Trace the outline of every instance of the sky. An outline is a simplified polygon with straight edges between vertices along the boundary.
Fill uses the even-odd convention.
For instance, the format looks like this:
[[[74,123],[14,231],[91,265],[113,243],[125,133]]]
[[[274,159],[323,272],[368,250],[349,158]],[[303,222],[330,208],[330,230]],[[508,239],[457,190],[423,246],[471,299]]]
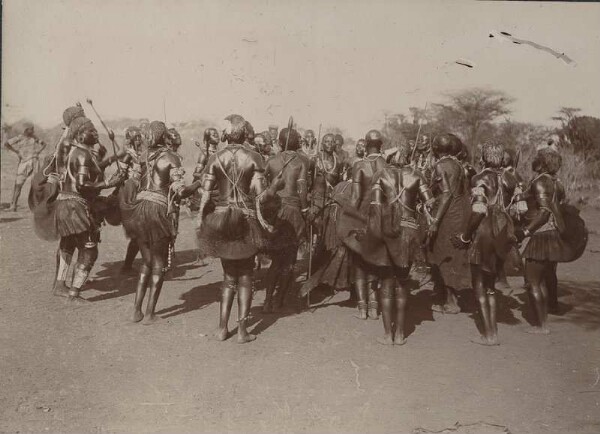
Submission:
[[[493,87],[516,98],[511,119],[546,124],[560,106],[580,107],[586,115],[600,116],[600,4],[490,2],[279,0],[210,1],[174,0],[3,0],[2,53],[2,120],[9,123],[24,117],[46,127],[61,123],[63,108],[90,97],[105,119],[120,117],[163,119],[164,111],[169,122],[206,119],[218,122],[231,113],[242,114],[259,132],[272,123],[286,125],[290,114],[300,127],[317,129],[319,124],[339,127],[355,138],[363,135],[368,129],[381,127],[386,112],[408,113],[408,108],[442,101],[445,93],[469,87]],[[487,36],[491,30],[506,31],[519,38],[531,40],[567,54],[578,63],[571,66],[549,54],[527,46],[499,42]],[[459,58],[470,60],[474,65],[473,69],[452,63]]]

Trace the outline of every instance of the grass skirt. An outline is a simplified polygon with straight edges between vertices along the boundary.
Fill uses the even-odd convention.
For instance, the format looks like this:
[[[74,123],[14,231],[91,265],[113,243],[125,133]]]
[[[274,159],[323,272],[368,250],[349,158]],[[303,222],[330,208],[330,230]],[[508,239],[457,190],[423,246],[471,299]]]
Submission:
[[[54,207],[54,222],[57,234],[61,237],[65,237],[82,233],[94,230],[96,226],[91,214],[89,205],[81,198],[70,198],[57,200]]]
[[[268,241],[257,219],[252,213],[248,213],[239,208],[233,207],[219,208],[205,216],[201,227],[197,232],[200,255],[216,257],[228,260],[235,260],[249,258],[268,247]]]
[[[399,236],[395,237],[389,237],[385,236],[381,238],[376,237],[369,232],[365,232],[354,233],[347,237],[344,242],[349,249],[358,255],[368,264],[380,267],[393,267],[406,268],[411,266],[420,256],[420,246],[418,232],[417,228],[402,226]]]
[[[131,203],[121,203],[121,211],[122,223],[128,237],[135,240],[139,243],[143,243],[151,245],[167,242],[175,238],[176,232],[172,222],[167,215],[167,205],[146,199],[136,199]]]
[[[522,254],[523,258],[538,261],[563,262],[568,262],[572,256],[570,248],[562,238],[557,230],[548,230],[546,231],[534,233],[529,240]]]

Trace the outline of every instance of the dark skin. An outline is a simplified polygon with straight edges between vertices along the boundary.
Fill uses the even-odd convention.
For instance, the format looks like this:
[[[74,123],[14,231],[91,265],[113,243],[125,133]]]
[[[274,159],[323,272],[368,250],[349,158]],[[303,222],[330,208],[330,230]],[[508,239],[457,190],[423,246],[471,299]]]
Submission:
[[[281,152],[267,161],[265,168],[265,175],[268,181],[273,180],[280,177],[283,185],[278,194],[283,198],[294,198],[300,201],[300,210],[308,210],[307,185],[307,178],[309,174],[309,161],[307,157],[288,147],[288,151]],[[273,296],[276,286],[280,286],[275,301],[275,309],[280,310],[283,306],[283,301],[293,277],[293,267],[297,253],[298,245],[293,252],[287,251],[285,256],[287,260],[280,260],[274,257],[268,273],[272,278],[267,286],[265,302],[262,311],[269,314],[273,309]]]
[[[373,144],[369,143],[366,149],[367,156],[363,159],[355,162],[352,168],[352,187],[350,203],[357,211],[363,209],[371,197],[371,184],[374,174],[387,166],[385,160],[380,154],[381,142],[377,142]],[[355,286],[358,302],[359,314],[359,318],[364,320],[368,317],[377,320],[378,316],[377,278],[369,273],[359,265],[357,265]]]
[[[214,128],[210,128],[208,133],[208,137],[205,137],[204,142],[203,140],[204,145],[203,149],[201,149],[193,175],[194,181],[200,179],[210,156],[216,152],[218,144],[220,143],[220,139],[218,131]]]
[[[402,167],[388,167],[380,171],[373,180],[372,199],[373,206],[377,207],[389,203],[397,197],[401,191],[400,200],[404,205],[404,212],[408,213],[408,217],[416,218],[416,206],[421,202],[429,206],[433,199],[424,176],[418,171],[408,166],[408,160],[398,162],[406,164]],[[378,343],[385,345],[402,345],[406,342],[405,337],[405,311],[409,290],[406,284],[411,267],[404,268],[386,269],[390,267],[381,267],[382,292],[381,306],[384,329],[384,337],[376,339]],[[368,229],[376,235],[379,231],[378,227],[372,226]]]
[[[476,234],[486,216],[481,210],[483,206],[487,207],[488,199],[497,197],[498,191],[502,190],[504,201],[503,206],[508,208],[518,181],[512,174],[504,172],[501,168],[486,164],[486,168],[472,178],[471,187],[477,189],[483,189],[484,195],[472,195],[472,202],[481,206],[477,210],[475,205],[469,217],[466,231],[461,235],[456,236],[453,240],[454,245],[459,248],[467,248],[470,242]],[[488,270],[480,264],[471,264],[471,271],[472,283],[479,306],[484,332],[480,343],[484,345],[498,345],[497,326],[497,304],[494,286],[498,271]],[[484,228],[480,234],[483,239],[479,242],[491,244],[495,242],[493,234]]]
[[[88,200],[93,201],[101,190],[114,187],[122,182],[123,174],[119,172],[115,173],[108,182],[104,182],[104,175],[91,152],[98,139],[97,132],[93,124],[89,123],[81,128],[77,136],[78,146],[71,150],[68,160],[68,168],[73,177],[66,176],[61,190],[67,192],[78,193]],[[73,255],[74,249],[78,248],[77,268],[88,274],[98,257],[98,248],[96,243],[91,246],[86,246],[87,237],[79,236],[71,236],[61,239],[57,257],[65,260]],[[69,301],[78,303],[86,301],[79,296],[80,287],[71,286],[71,291],[67,292],[65,283],[58,280],[54,290],[54,295],[68,296]]]
[[[140,132],[131,137],[129,144],[126,144],[128,150],[120,160],[121,165],[126,168],[128,174],[128,178],[133,179],[131,178],[139,179],[141,176],[141,169],[140,152],[142,144],[142,136]],[[128,244],[125,260],[121,270],[122,273],[127,273],[132,272],[132,265],[139,250],[139,247],[136,241],[132,239]]]
[[[547,325],[548,307],[550,296],[557,293],[557,277],[556,272],[557,262],[527,259],[525,263],[525,276],[530,286],[529,291],[530,298],[537,324],[528,332],[538,334],[549,334],[550,330]],[[535,216],[524,230],[517,230],[517,238],[520,242],[526,237],[534,233],[548,222],[552,214],[549,210],[556,209],[558,205],[564,198],[564,188],[560,183],[555,181],[553,176],[545,173],[542,168],[542,175],[537,177],[530,185],[528,206]],[[556,221],[558,227],[562,222]]]
[[[151,244],[138,240],[143,262],[137,287],[134,305],[133,321],[138,322],[143,320],[144,324],[152,324],[159,319],[155,314],[155,309],[162,287],[164,279],[164,271],[170,240],[166,239],[162,242]],[[181,167],[181,161],[178,155],[164,147],[164,137],[153,138],[152,146],[148,148],[149,155],[162,151],[150,166],[146,168],[147,172],[146,179],[147,183],[143,188],[154,191],[161,191],[168,194],[172,181],[181,181],[181,175],[172,175],[175,171]],[[142,313],[142,306],[148,287],[149,293],[145,314]]]
[[[464,174],[462,166],[456,161],[452,159],[443,159],[450,156],[450,152],[436,152],[435,155],[439,160],[434,167],[433,171],[434,187],[441,193],[435,198],[438,203],[436,212],[429,227],[427,235],[427,242],[430,249],[432,249],[437,237],[439,223],[444,217],[449,208],[454,194],[464,191],[466,187],[464,184]],[[440,273],[434,269],[433,271],[439,284],[444,287],[446,301],[443,306],[433,306],[433,309],[442,311],[446,313],[456,313],[460,312],[456,296],[452,289],[443,284]]]
[[[276,192],[277,182],[272,183],[273,189],[270,194],[265,182],[263,161],[259,154],[250,150],[243,145],[243,137],[239,143],[231,143],[224,149],[211,156],[206,167],[206,176],[202,184],[202,196],[200,206],[198,228],[201,228],[204,209],[210,197],[210,191],[217,188],[219,192],[219,203],[228,203],[234,206],[240,206],[240,201],[245,199],[240,197],[228,179],[239,179],[237,186],[239,192],[244,196],[257,195],[259,201]],[[242,344],[253,341],[257,337],[247,332],[247,323],[252,300],[253,276],[253,270],[238,274],[228,273],[229,267],[223,259],[224,278],[221,296],[219,325],[214,337],[221,341],[226,340],[229,335],[228,323],[236,290],[238,294],[238,313],[239,317],[237,342]],[[200,187],[200,182],[196,181],[189,189]]]

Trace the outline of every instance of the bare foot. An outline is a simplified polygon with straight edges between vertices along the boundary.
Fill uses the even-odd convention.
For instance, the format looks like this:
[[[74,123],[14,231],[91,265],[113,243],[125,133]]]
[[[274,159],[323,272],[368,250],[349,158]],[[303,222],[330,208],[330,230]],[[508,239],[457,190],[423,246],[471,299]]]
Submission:
[[[448,314],[457,314],[461,312],[461,310],[459,306],[454,304],[445,304],[443,307],[443,313]]]
[[[160,317],[154,314],[150,315],[146,314],[143,318],[142,324],[145,325],[151,325],[163,322],[164,320]]]
[[[444,309],[442,305],[436,304],[435,304],[431,306],[431,310],[435,312],[444,313]]]
[[[89,304],[89,301],[79,296],[75,296],[69,295],[68,294],[67,301],[69,304],[78,305],[85,305]]]
[[[550,330],[546,327],[532,327],[524,331],[527,333],[532,334],[541,334],[546,335],[550,334]]]
[[[497,288],[502,289],[510,289],[511,287],[507,280],[498,280],[496,283]]]
[[[401,346],[405,344],[406,342],[406,338],[397,336],[394,339],[394,345]]]
[[[389,335],[387,335],[383,337],[376,338],[376,342],[383,345],[394,345],[394,342],[391,336]]]
[[[217,340],[220,341],[225,341],[228,337],[228,335],[229,333],[227,328],[223,328],[217,330],[214,335]]]
[[[379,319],[379,315],[377,311],[378,310],[369,309],[368,316],[369,319],[373,320],[377,320]]]
[[[470,342],[476,344],[484,346],[491,346],[495,344],[490,343],[490,342],[487,338],[483,337],[485,336],[480,336],[479,339],[471,339]]]
[[[52,294],[55,296],[64,297],[69,297],[69,289],[63,282],[58,284],[53,288],[53,290]]]
[[[199,267],[203,267],[208,265],[207,261],[203,258],[199,258],[192,264]]]
[[[255,339],[256,341],[256,336],[252,334],[238,334],[237,341],[238,344],[242,344],[254,341]]]
[[[141,321],[144,317],[143,313],[140,311],[134,310],[133,318],[133,322],[136,323]]]
[[[366,320],[368,318],[366,310],[363,310],[359,309],[358,314],[355,314],[354,317],[362,320]]]

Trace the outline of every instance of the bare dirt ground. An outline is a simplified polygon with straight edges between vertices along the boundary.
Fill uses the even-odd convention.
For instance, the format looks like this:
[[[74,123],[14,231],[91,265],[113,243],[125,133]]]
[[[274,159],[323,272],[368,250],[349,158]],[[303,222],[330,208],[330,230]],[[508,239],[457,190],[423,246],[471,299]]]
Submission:
[[[559,265],[561,314],[551,316],[551,336],[526,335],[527,304],[519,278],[510,278],[512,289],[502,291],[499,314],[501,347],[476,346],[469,341],[477,337],[472,293],[464,290],[460,299],[466,313],[446,316],[429,311],[431,290],[428,284],[414,290],[409,301],[409,341],[404,347],[382,347],[374,341],[382,332],[381,322],[354,319],[354,308],[346,303],[347,293],[314,295],[313,302],[321,304],[308,311],[297,304],[285,314],[265,316],[260,313],[264,293],[258,281],[250,328],[259,338],[249,345],[214,341],[209,337],[216,325],[221,268],[217,260],[202,268],[193,267],[194,242],[191,218],[183,215],[176,255],[177,268],[165,283],[157,312],[166,320],[158,326],[130,324],[135,278],[118,276],[126,245],[121,227],[104,228],[99,258],[83,296],[91,301],[88,306],[75,308],[50,295],[56,244],[39,241],[33,233],[24,190],[19,213],[0,212],[0,432],[366,432],[415,433],[438,432],[481,433],[600,433],[600,211],[589,208],[582,211],[591,230],[588,250],[578,262]],[[12,156],[2,153],[2,202],[9,202],[14,170]]]

